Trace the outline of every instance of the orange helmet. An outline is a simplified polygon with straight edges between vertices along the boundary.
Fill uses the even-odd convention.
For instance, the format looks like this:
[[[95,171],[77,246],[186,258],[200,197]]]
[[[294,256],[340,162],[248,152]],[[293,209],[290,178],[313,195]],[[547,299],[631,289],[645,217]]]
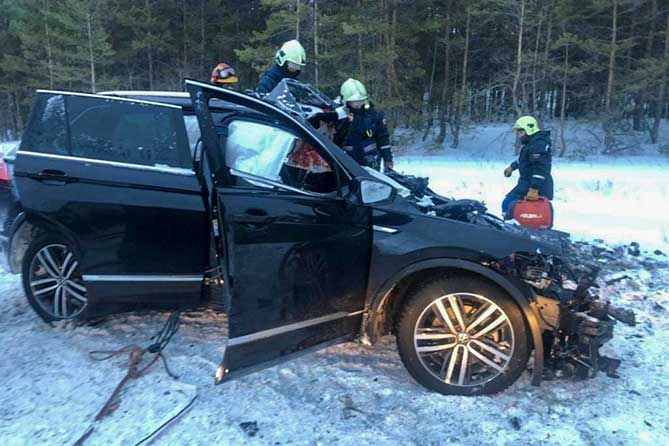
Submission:
[[[211,78],[210,82],[216,84],[233,84],[238,82],[238,78],[234,69],[225,63],[221,62],[214,68],[211,74]]]

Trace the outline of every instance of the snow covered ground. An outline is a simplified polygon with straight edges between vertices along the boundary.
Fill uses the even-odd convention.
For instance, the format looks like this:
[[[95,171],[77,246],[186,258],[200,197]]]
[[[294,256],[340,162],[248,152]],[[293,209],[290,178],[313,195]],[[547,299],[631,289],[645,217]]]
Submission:
[[[530,385],[528,372],[508,390],[497,396],[472,398],[440,395],[426,391],[407,374],[398,356],[392,336],[371,347],[350,343],[330,348],[219,386],[213,384],[213,373],[222,354],[225,320],[211,311],[184,314],[182,326],[164,352],[179,380],[170,379],[158,364],[147,375],[127,385],[117,411],[100,423],[86,445],[132,445],[178,411],[197,393],[199,397],[190,411],[153,441],[158,445],[425,445],[608,445],[669,444],[669,421],[665,413],[669,397],[669,351],[665,348],[669,332],[669,264],[666,256],[632,257],[622,248],[603,253],[607,261],[602,280],[623,279],[601,288],[600,295],[637,312],[639,324],[633,328],[617,325],[615,336],[603,353],[623,360],[617,380],[600,374],[593,380],[545,382],[538,388]],[[158,312],[114,316],[94,325],[77,326],[68,324],[51,327],[40,321],[25,301],[18,276],[0,273],[0,343],[3,347],[0,368],[0,445],[70,445],[85,429],[126,371],[125,358],[96,363],[88,355],[88,351],[117,349],[134,342],[146,346],[168,316]]]
[[[595,162],[556,161],[553,170],[555,186],[555,198],[553,202],[555,213],[555,228],[571,233],[577,239],[602,239],[608,242],[629,244],[635,240],[645,250],[652,252],[657,249],[669,252],[669,159],[656,158],[641,158],[632,163],[628,160],[602,160]],[[447,156],[425,156],[406,156],[398,158],[396,165],[398,171],[430,178],[430,187],[439,193],[457,198],[475,198],[485,202],[491,212],[501,215],[501,203],[505,195],[517,182],[517,171],[512,178],[504,178],[503,171],[513,158],[503,161],[454,160]]]
[[[669,351],[665,346],[669,335],[669,256],[653,253],[656,248],[669,253],[669,161],[657,155],[651,158],[577,161],[556,161],[554,170],[556,185],[556,227],[585,240],[601,239],[603,268],[600,294],[616,304],[637,311],[638,325],[633,328],[617,325],[615,336],[602,353],[622,359],[619,380],[600,375],[591,380],[546,382],[539,388],[530,385],[528,372],[506,392],[492,397],[467,398],[432,394],[420,386],[405,371],[390,335],[373,348],[352,343],[336,346],[216,387],[212,377],[224,349],[225,319],[210,311],[184,314],[181,328],[165,351],[178,380],[171,379],[157,364],[149,374],[127,385],[118,410],[99,424],[86,445],[132,445],[182,408],[196,394],[200,395],[191,409],[151,444],[294,445],[594,445],[669,444]],[[90,325],[61,324],[53,328],[37,319],[24,298],[19,276],[0,272],[0,445],[71,445],[83,432],[126,371],[125,359],[115,358],[105,362],[92,361],[89,351],[116,349],[135,342],[145,347],[169,315],[158,312],[118,315]],[[503,197],[516,180],[503,178],[502,170],[512,158],[506,134],[491,130],[466,137],[467,150],[487,144],[488,150],[397,157],[397,170],[430,177],[432,188],[445,195],[483,199],[496,214]],[[639,257],[631,256],[623,245],[637,240],[645,252]]]

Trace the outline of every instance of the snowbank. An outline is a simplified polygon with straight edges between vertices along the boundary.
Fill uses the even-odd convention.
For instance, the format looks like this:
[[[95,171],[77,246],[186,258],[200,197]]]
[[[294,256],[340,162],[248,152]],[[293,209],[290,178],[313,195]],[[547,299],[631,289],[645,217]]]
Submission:
[[[451,159],[460,160],[499,160],[506,161],[513,157],[515,137],[511,130],[512,122],[470,124],[464,128],[460,136],[460,143],[458,149],[451,149],[452,136],[449,132],[444,144],[437,144],[435,140],[439,129],[434,129],[424,142],[422,132],[405,129],[395,129],[394,137],[396,150],[408,155],[428,155],[438,153]],[[667,159],[666,155],[660,155],[658,150],[669,143],[669,120],[662,120],[659,131],[659,144],[650,144],[648,132],[626,132],[622,135],[615,136],[616,141],[625,149],[617,154],[602,157],[604,142],[604,133],[601,123],[581,120],[567,120],[565,127],[565,140],[567,147],[564,159],[613,160],[627,160],[633,162],[649,158],[662,158]],[[555,153],[559,153],[562,147],[559,135],[559,122],[555,121],[542,122],[545,130],[551,131]]]
[[[669,159],[655,158],[639,160],[632,164],[627,160],[616,160],[589,162],[556,161],[553,168],[555,184],[555,228],[569,232],[577,239],[602,239],[608,242],[628,244],[635,240],[645,250],[653,252],[656,248],[669,253]],[[429,177],[432,189],[444,195],[459,198],[473,198],[485,201],[491,212],[501,215],[501,203],[505,195],[517,182],[517,171],[512,178],[504,178],[503,171],[513,157],[506,161],[461,161],[433,155],[429,156],[401,156],[396,159],[396,170],[416,175]]]
[[[6,153],[20,143],[18,142],[20,141],[14,141],[12,142],[0,142],[0,156]]]

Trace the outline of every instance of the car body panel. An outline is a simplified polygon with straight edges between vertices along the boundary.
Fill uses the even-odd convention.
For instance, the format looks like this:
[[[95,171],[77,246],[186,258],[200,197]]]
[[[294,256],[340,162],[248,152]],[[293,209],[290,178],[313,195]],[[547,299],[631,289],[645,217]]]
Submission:
[[[16,155],[14,175],[18,197],[25,212],[27,222],[36,226],[55,230],[70,241],[79,254],[79,269],[89,289],[89,298],[93,304],[110,304],[159,300],[196,301],[200,298],[203,269],[207,259],[208,227],[199,181],[192,169],[145,165],[88,158],[69,154],[42,153],[33,151],[22,143]],[[160,286],[164,283],[174,284],[174,278],[200,276],[200,281],[184,280],[178,288]],[[148,290],[145,283],[134,276],[154,276],[154,290]],[[116,278],[114,286],[99,286],[107,281],[107,275]],[[163,294],[156,292],[156,288],[162,288]],[[102,96],[99,101],[110,101]],[[70,93],[61,93],[66,99]]]

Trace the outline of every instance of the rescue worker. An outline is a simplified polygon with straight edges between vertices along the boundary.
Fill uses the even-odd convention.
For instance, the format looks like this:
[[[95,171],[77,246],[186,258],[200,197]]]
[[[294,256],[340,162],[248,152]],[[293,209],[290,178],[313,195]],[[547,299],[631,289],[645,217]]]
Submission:
[[[510,164],[504,171],[505,177],[511,177],[514,170],[519,170],[520,177],[517,184],[506,196],[502,204],[502,212],[506,217],[512,202],[522,199],[536,201],[541,196],[552,200],[554,191],[553,180],[551,175],[552,155],[552,145],[549,131],[542,131],[536,119],[531,116],[522,116],[515,122],[513,129],[520,141],[522,146],[518,159]]]
[[[392,170],[394,166],[390,142],[390,136],[383,113],[379,112],[369,100],[365,86],[360,81],[350,78],[342,84],[340,92],[343,102],[349,110],[348,119],[340,120],[334,139],[335,143],[342,148],[361,165],[380,170],[382,159],[386,170]]]
[[[210,82],[214,84],[219,85],[226,88],[234,89],[234,85],[238,83],[238,79],[235,69],[223,62],[221,62],[214,68],[211,74]]]
[[[296,40],[291,40],[284,43],[275,56],[275,64],[265,72],[256,89],[257,93],[267,94],[271,92],[279,83],[282,79],[287,78],[296,79],[299,75],[306,62],[306,53],[302,45]]]

